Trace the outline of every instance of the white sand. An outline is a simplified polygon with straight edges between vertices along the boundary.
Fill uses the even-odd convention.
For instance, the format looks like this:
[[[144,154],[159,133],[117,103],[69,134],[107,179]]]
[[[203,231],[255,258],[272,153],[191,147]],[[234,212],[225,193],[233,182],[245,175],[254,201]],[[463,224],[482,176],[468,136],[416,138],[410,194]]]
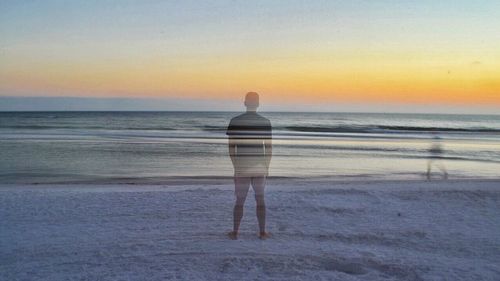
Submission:
[[[256,238],[257,225],[252,192],[248,196],[240,241],[227,240],[224,233],[231,229],[233,196],[230,181],[221,185],[155,186],[77,186],[22,186],[0,185],[0,280],[263,280],[500,280],[500,181],[394,182],[355,183],[301,182],[271,181],[267,190],[268,226],[274,237],[262,242]]]

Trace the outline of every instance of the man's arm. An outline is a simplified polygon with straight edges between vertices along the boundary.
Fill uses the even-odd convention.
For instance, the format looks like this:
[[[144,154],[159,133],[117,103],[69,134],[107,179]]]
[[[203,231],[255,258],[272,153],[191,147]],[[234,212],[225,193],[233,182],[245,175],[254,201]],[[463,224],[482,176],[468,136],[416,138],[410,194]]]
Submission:
[[[229,138],[228,141],[228,145],[229,153],[231,160],[233,164],[233,166],[235,165],[236,157],[236,144],[233,138]]]
[[[272,139],[266,139],[264,140],[265,154],[265,158],[267,170],[269,170],[271,160],[272,156]]]
[[[266,165],[268,171],[269,169],[272,156],[272,126],[270,122],[268,120],[266,138],[264,139],[265,157]]]

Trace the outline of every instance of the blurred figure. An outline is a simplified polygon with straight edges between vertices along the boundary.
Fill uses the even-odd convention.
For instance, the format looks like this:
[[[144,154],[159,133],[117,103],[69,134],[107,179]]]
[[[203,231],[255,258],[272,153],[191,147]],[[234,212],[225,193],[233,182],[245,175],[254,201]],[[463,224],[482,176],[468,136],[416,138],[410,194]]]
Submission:
[[[264,190],[272,154],[272,127],[269,120],[256,113],[259,103],[259,95],[253,91],[246,94],[244,103],[247,112],[231,119],[227,131],[228,139],[229,153],[234,169],[234,174],[235,192],[236,200],[233,212],[233,231],[229,232],[228,236],[235,241],[238,237],[238,232],[243,213],[244,205],[250,184],[255,192],[256,208],[256,213],[259,225],[259,238],[264,239],[270,237],[266,230],[266,209],[264,197]]]
[[[441,139],[438,135],[434,135],[429,151],[429,159],[427,165],[427,179],[430,180],[431,178],[431,173],[432,167],[433,165],[437,167],[443,174],[443,179],[447,179],[448,178],[448,174],[445,167],[441,162],[440,159],[442,159],[443,149],[441,143]]]

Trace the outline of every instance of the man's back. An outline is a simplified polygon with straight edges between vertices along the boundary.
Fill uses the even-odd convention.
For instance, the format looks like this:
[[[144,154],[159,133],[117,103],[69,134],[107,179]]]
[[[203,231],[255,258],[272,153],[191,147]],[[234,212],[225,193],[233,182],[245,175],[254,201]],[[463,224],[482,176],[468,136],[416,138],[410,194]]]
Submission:
[[[233,148],[231,153],[231,157],[235,172],[235,176],[265,176],[268,172],[270,157],[270,143],[272,136],[272,129],[270,121],[255,112],[247,112],[231,119],[227,132],[230,144]]]
[[[247,112],[231,119],[231,120],[226,133],[236,146],[236,156],[264,156],[265,154],[264,141],[272,138],[272,129],[270,121],[267,118],[263,117],[255,112]]]

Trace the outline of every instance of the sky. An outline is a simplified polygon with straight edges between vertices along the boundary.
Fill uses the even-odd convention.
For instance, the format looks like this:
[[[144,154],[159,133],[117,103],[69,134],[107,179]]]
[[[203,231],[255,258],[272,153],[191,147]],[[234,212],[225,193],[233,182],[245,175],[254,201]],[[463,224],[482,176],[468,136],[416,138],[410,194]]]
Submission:
[[[172,102],[168,109],[176,110],[178,100],[187,108],[235,108],[247,91],[255,91],[261,94],[261,102],[272,109],[311,111],[418,111],[490,113],[500,112],[500,1],[429,0],[413,1],[334,1],[112,1],[0,1],[0,101],[5,101],[0,110],[6,110],[7,99],[23,99],[34,109],[47,96],[55,107],[72,97],[77,101],[86,100],[89,107],[100,99],[142,100]],[[141,109],[148,109],[148,103],[141,103]]]

